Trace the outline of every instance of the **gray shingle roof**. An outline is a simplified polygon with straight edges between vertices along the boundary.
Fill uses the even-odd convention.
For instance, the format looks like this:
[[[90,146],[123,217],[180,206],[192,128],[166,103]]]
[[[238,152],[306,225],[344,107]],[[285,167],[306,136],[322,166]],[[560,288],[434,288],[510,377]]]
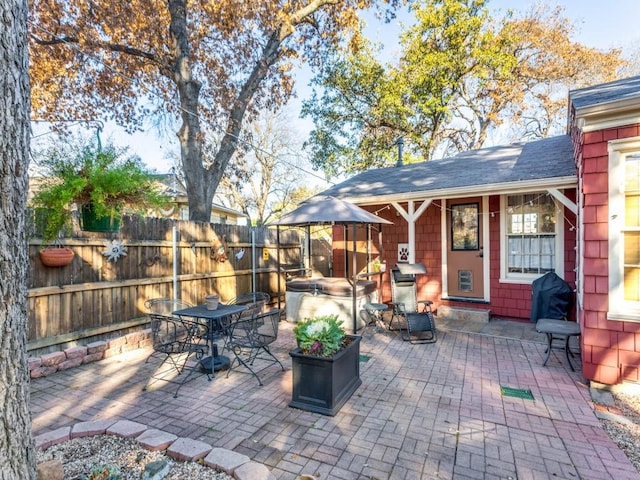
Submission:
[[[450,158],[394,167],[375,169],[363,172],[347,180],[324,191],[321,195],[328,195],[356,200],[363,197],[380,196],[451,189],[498,184],[512,184],[518,182],[576,176],[572,143],[569,136],[562,135],[526,143],[522,142],[504,146],[493,147],[464,152]]]
[[[569,92],[569,102],[577,109],[585,108],[616,101],[620,101],[640,97],[640,76],[636,76],[598,85],[583,88],[575,90]]]

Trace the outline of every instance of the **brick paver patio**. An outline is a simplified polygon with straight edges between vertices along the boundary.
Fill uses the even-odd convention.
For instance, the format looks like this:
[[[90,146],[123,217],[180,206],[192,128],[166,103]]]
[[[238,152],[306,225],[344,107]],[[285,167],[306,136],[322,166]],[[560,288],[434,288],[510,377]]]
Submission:
[[[409,345],[390,332],[367,332],[361,344],[361,353],[371,358],[361,364],[362,385],[334,418],[290,408],[291,376],[289,350],[295,347],[290,325],[283,322],[274,352],[288,369],[283,373],[277,366],[262,372],[263,388],[252,376],[232,372],[228,379],[223,372],[210,382],[201,374],[181,388],[178,398],[173,399],[174,385],[160,384],[151,391],[141,391],[158,360],[145,364],[149,350],[132,352],[32,380],[31,407],[35,436],[81,422],[101,420],[125,420],[236,452],[267,466],[277,479],[296,479],[303,473],[322,479],[478,479],[482,478],[521,479],[640,479],[640,475],[622,452],[610,439],[595,416],[588,387],[579,372],[571,372],[560,351],[554,351],[546,367],[541,366],[545,347],[542,337],[533,331],[533,325],[492,320],[489,324],[469,326],[440,322],[438,343],[427,345]],[[532,391],[533,400],[501,395],[501,386]]]

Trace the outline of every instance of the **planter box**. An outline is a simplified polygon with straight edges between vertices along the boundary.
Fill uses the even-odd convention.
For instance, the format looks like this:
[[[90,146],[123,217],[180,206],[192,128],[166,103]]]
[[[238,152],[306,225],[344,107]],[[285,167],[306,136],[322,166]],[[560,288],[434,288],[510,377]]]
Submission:
[[[361,337],[354,335],[346,335],[353,340],[347,347],[329,358],[305,355],[298,349],[291,351],[293,380],[292,399],[288,406],[326,415],[334,416],[362,383],[359,373],[359,346]]]

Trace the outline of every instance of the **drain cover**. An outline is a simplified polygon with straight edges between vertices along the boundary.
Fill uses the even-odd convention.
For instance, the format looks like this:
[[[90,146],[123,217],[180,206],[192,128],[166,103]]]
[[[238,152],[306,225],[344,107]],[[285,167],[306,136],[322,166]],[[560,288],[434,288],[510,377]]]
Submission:
[[[360,362],[367,362],[369,361],[371,357],[366,355],[361,354],[359,357]]]
[[[518,398],[530,400],[534,400],[531,390],[501,386],[501,395],[506,396]]]

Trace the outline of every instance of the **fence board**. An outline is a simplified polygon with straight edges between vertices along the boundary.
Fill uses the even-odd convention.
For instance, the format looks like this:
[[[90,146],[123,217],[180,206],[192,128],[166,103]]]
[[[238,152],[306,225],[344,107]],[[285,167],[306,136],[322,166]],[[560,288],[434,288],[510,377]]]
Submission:
[[[37,251],[45,245],[38,238],[30,241],[29,289],[27,327],[29,352],[37,354],[76,344],[116,336],[117,330],[141,323],[136,320],[145,315],[144,301],[150,298],[173,297],[173,226],[177,231],[177,296],[193,304],[202,303],[205,294],[219,293],[223,302],[251,289],[255,267],[256,290],[269,292],[276,302],[278,285],[277,256],[279,251],[283,264],[300,265],[302,261],[299,232],[294,230],[282,231],[280,249],[276,243],[276,233],[274,229],[145,218],[125,217],[121,224],[121,230],[115,234],[75,231],[72,237],[61,241],[76,253],[71,265],[60,268],[43,267]],[[314,269],[328,273],[328,266],[316,263],[330,259],[330,247],[327,242],[320,242],[312,248]],[[117,239],[127,247],[127,254],[114,263],[101,253],[106,250],[105,243]],[[217,262],[212,258],[211,251],[224,237],[227,247],[227,262]],[[263,259],[263,248],[269,254]],[[235,256],[244,250],[241,259]],[[323,248],[324,255],[316,255]],[[279,280],[284,288],[284,277]],[[256,243],[252,249],[252,236]]]

